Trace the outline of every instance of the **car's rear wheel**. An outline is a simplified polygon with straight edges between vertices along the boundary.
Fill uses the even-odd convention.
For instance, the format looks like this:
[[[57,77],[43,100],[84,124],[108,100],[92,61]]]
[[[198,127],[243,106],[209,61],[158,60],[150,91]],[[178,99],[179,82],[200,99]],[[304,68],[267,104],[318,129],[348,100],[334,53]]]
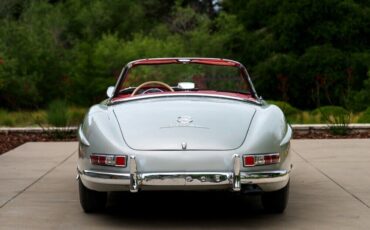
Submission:
[[[288,202],[289,192],[289,183],[290,185],[289,181],[288,184],[283,188],[277,191],[271,192],[267,192],[262,194],[261,199],[263,206],[265,210],[271,213],[283,213],[286,207]]]
[[[84,186],[80,179],[79,182],[79,189],[80,203],[83,209],[86,213],[90,213],[95,212],[102,211],[105,207],[107,199],[107,193],[105,192],[100,192],[88,189],[88,188]]]

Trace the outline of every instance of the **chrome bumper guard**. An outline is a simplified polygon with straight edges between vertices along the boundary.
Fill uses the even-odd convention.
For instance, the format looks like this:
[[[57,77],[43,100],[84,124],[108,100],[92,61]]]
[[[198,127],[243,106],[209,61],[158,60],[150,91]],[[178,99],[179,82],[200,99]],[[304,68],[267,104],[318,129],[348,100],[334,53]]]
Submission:
[[[239,155],[233,155],[233,172],[173,172],[151,173],[138,173],[135,155],[130,157],[130,173],[120,173],[104,172],[92,170],[84,170],[82,171],[78,169],[78,174],[77,178],[87,176],[89,180],[97,183],[126,185],[129,186],[130,192],[134,193],[139,191],[140,187],[145,186],[198,186],[231,185],[233,191],[241,191],[241,184],[254,184],[283,183],[287,182],[289,179],[289,170],[260,171],[254,172],[240,172],[240,166],[241,164]]]

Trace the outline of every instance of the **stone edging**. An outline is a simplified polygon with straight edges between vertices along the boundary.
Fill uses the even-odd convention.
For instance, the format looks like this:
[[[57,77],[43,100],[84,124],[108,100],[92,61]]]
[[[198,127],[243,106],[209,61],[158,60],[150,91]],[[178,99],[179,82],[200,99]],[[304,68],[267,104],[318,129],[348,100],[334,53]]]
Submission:
[[[72,126],[74,127],[51,127],[47,128],[35,127],[0,127],[0,133],[37,133],[53,131],[68,132],[76,132],[78,127],[76,126]]]
[[[59,131],[62,132],[77,132],[78,127],[77,126],[74,126],[70,127],[52,127],[48,128],[34,127],[0,127],[0,133],[35,133]],[[324,132],[328,130],[330,126],[334,126],[333,125],[323,124],[293,124],[295,125],[291,125],[294,131],[294,132],[302,134],[316,132]],[[370,132],[370,124],[349,124],[348,127],[351,131],[364,132]]]
[[[335,125],[331,124],[304,124],[306,125],[294,124],[296,125],[292,125],[292,127],[294,131],[294,133],[304,135],[304,134],[317,133],[327,133],[330,127],[335,127]],[[347,128],[351,131],[349,132],[364,133],[370,133],[370,124],[349,124]]]

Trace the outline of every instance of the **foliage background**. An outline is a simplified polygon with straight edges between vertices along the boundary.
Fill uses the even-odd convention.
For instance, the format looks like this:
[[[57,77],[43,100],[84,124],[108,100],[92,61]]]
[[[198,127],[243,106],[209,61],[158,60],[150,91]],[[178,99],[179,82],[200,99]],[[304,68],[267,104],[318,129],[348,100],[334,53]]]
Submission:
[[[357,111],[363,110],[370,105],[370,0],[242,0],[138,0],[0,0],[0,107],[9,110],[46,108],[51,100],[60,99],[77,106],[88,106],[104,98],[107,86],[114,84],[124,64],[134,59],[153,57],[184,56],[218,57],[235,59],[245,64],[253,79],[258,93],[266,99],[285,101],[300,109],[313,109],[320,106],[336,105]]]

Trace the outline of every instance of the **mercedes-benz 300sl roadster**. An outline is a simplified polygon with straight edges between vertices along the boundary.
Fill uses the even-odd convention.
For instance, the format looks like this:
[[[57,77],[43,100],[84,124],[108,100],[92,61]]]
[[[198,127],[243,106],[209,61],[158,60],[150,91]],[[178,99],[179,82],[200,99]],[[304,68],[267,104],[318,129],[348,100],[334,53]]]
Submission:
[[[292,166],[289,153],[292,130],[286,121],[283,113],[277,106],[268,104],[258,96],[245,67],[240,63],[232,60],[211,58],[153,58],[132,61],[124,67],[115,85],[107,89],[107,99],[90,108],[78,131],[79,149],[77,166],[80,198],[80,202],[85,212],[92,212],[100,210],[105,207],[108,193],[114,191],[126,191],[134,193],[146,190],[201,190],[205,191],[222,190],[244,194],[260,194],[263,206],[269,212],[282,213],[286,207],[289,191],[289,174]]]

